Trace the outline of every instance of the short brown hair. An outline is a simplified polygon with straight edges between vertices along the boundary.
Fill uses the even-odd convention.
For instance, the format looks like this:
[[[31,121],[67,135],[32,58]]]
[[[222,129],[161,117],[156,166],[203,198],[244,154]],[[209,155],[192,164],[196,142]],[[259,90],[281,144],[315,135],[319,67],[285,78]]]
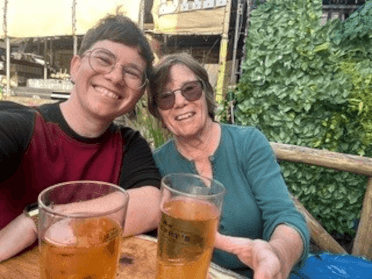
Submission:
[[[88,30],[83,39],[78,54],[81,56],[94,45],[98,41],[108,40],[124,44],[130,46],[138,47],[139,52],[146,62],[146,73],[148,78],[151,74],[152,64],[154,57],[152,50],[142,30],[129,18],[123,15],[117,14],[119,15],[110,15],[100,20],[96,26]]]
[[[164,56],[158,64],[154,67],[153,72],[150,78],[150,88],[148,94],[148,107],[151,114],[158,119],[161,120],[157,105],[155,101],[158,94],[162,92],[166,84],[169,80],[169,73],[172,66],[177,64],[181,64],[187,66],[196,76],[202,82],[207,104],[208,112],[209,115],[214,121],[216,105],[214,97],[214,91],[209,81],[209,77],[207,72],[203,66],[195,59],[190,55],[186,53],[177,53]]]

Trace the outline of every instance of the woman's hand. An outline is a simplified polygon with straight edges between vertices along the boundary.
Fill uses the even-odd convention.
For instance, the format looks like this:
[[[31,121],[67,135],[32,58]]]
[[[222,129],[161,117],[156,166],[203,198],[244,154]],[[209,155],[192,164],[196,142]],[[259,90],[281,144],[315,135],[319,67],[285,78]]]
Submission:
[[[254,279],[286,279],[288,278],[293,267],[298,261],[303,251],[303,247],[302,238],[295,229],[285,225],[279,225],[275,230],[269,242],[258,239],[254,240],[247,238],[227,236],[217,233],[215,247],[235,255],[245,264],[253,270],[254,274]]]
[[[7,226],[0,230],[0,262],[6,260],[20,252],[32,244],[37,240],[37,230],[36,226],[34,222],[31,218],[27,217],[23,214],[21,214],[11,222]]]
[[[217,248],[236,255],[240,260],[254,271],[254,279],[286,279],[287,274],[283,274],[283,268],[280,257],[273,247],[268,242],[261,240],[253,240],[246,238],[226,236],[217,233],[215,247]]]

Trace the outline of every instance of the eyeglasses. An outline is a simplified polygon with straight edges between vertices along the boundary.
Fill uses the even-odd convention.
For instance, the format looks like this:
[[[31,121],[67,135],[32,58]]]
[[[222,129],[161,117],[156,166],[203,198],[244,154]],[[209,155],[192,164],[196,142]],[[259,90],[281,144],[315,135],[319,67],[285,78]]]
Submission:
[[[197,80],[198,81],[192,81],[185,84],[180,88],[173,91],[166,91],[161,93],[156,96],[156,100],[155,100],[157,105],[160,109],[165,110],[171,109],[174,105],[175,99],[175,93],[176,91],[180,91],[182,95],[186,100],[190,101],[194,101],[199,100],[202,95],[203,85],[201,81]]]
[[[90,67],[97,73],[107,74],[113,71],[117,63],[117,59],[115,55],[111,52],[106,49],[100,48],[90,50],[85,53],[88,58]],[[122,67],[123,75],[123,79],[126,85],[130,88],[136,90],[143,88],[146,84],[148,80],[147,81],[146,73],[139,68],[138,66],[129,64],[129,65],[118,65]]]

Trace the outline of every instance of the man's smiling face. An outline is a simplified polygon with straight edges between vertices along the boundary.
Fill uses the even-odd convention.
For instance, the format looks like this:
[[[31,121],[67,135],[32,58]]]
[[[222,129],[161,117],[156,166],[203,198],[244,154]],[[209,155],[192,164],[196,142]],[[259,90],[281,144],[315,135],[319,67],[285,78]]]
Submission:
[[[71,76],[75,82],[75,86],[72,93],[76,95],[82,109],[88,114],[93,117],[103,118],[107,120],[112,120],[119,116],[123,115],[133,109],[136,103],[143,93],[143,89],[130,89],[124,81],[123,66],[129,66],[134,67],[140,71],[144,72],[146,68],[146,62],[139,53],[138,48],[107,40],[96,42],[91,49],[102,49],[111,52],[116,58],[116,64],[112,71],[108,73],[99,73],[93,70],[89,62],[89,53],[81,57],[76,56],[72,59],[71,66]]]

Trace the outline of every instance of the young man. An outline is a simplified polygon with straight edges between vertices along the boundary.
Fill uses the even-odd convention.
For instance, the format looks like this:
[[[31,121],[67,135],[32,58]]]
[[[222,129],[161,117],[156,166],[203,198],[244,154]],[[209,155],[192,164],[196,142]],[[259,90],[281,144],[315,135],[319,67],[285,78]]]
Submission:
[[[72,57],[70,73],[74,85],[69,99],[65,102],[32,108],[9,102],[0,102],[0,262],[14,255],[34,243],[37,238],[37,230],[34,221],[23,211],[26,206],[37,201],[38,194],[45,188],[60,182],[76,180],[97,180],[117,184],[128,190],[130,198],[124,235],[138,234],[156,228],[160,217],[159,200],[160,194],[159,190],[160,176],[152,158],[151,149],[139,133],[129,128],[113,124],[114,119],[130,111],[144,92],[152,68],[153,55],[150,47],[141,30],[129,19],[120,15],[106,17],[94,28],[88,31],[84,38],[78,55]]]

